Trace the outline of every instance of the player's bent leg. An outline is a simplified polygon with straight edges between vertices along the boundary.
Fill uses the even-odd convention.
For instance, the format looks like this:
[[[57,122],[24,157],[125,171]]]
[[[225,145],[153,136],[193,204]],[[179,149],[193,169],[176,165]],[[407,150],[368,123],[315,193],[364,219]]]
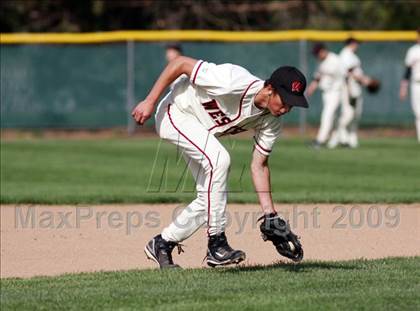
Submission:
[[[323,110],[321,116],[321,120],[320,127],[318,133],[316,141],[320,144],[325,144],[328,138],[333,127],[335,114],[339,104],[340,93],[337,91],[327,91],[323,93]]]
[[[316,140],[316,141],[319,144],[324,144],[327,137],[326,125],[327,117],[327,104],[329,104],[325,101],[324,94],[323,95],[323,106],[321,114],[320,124],[317,135]]]
[[[215,202],[211,206],[208,222],[208,246],[206,258],[208,265],[212,267],[221,266],[232,264],[237,264],[246,259],[246,255],[243,251],[233,249],[228,243],[225,233],[226,221],[227,187],[227,183],[230,166],[230,155],[221,145],[216,156],[217,160],[214,162],[213,171],[213,175],[214,181],[210,190],[210,198],[211,202]]]
[[[211,204],[209,204],[208,235],[215,235],[225,231],[226,221],[226,214],[227,198],[228,194],[227,189],[228,176],[230,168],[230,155],[221,144],[212,158],[216,158],[213,165],[212,178],[212,184],[210,189],[209,198]]]
[[[358,132],[359,120],[360,122],[363,106],[363,99],[362,97],[358,97],[355,101],[354,112],[354,116],[349,126],[349,146],[352,148],[357,148],[359,145],[358,136]]]
[[[349,144],[349,127],[354,117],[355,111],[354,107],[352,107],[348,101],[347,101],[343,103],[340,117],[338,123],[338,128],[339,144],[340,144],[344,145]]]
[[[186,207],[186,208],[182,210],[180,214],[174,219],[170,225],[165,228],[162,232],[162,237],[167,241],[174,242],[178,243],[183,241],[188,238],[192,235],[201,227],[206,223],[207,219],[206,203],[202,198],[198,197]]]
[[[189,167],[196,181],[197,191],[197,200],[187,208],[185,212],[180,215],[181,217],[185,216],[182,223],[183,227],[175,224],[169,228],[177,228],[176,240],[173,240],[177,242],[190,236],[202,224],[194,220],[202,215],[203,208],[207,216],[208,230],[209,235],[223,232],[226,222],[225,212],[227,199],[227,181],[230,163],[230,157],[228,153],[216,138],[194,119],[185,118],[181,120],[177,119],[176,114],[173,114],[172,123],[176,127],[177,133],[166,135],[165,138],[177,145],[189,162]],[[164,233],[164,237],[170,235]],[[194,127],[194,131],[190,130]]]
[[[164,230],[162,234],[165,241],[177,243],[189,237],[203,224],[203,218],[207,219],[209,242],[212,246],[211,250],[221,248],[227,257],[220,258],[214,257],[213,264],[226,264],[240,262],[244,256],[243,252],[230,252],[224,233],[226,222],[227,182],[230,163],[230,156],[221,143],[211,134],[194,118],[179,111],[176,107],[168,106],[167,112],[158,123],[157,130],[161,137],[177,145],[189,163],[189,167],[196,181],[197,187],[197,199],[192,203]],[[216,239],[217,243],[210,243]],[[213,236],[222,237],[221,239]]]
[[[208,181],[208,173],[206,167],[203,167],[203,161],[196,161],[191,158],[185,153],[183,153],[184,158],[196,182],[197,198],[186,207],[173,221],[168,227],[163,230],[162,235],[168,241],[180,242],[186,239],[196,232],[201,226],[207,222],[208,218],[208,189],[207,185]],[[226,198],[224,198],[225,202],[226,204]]]

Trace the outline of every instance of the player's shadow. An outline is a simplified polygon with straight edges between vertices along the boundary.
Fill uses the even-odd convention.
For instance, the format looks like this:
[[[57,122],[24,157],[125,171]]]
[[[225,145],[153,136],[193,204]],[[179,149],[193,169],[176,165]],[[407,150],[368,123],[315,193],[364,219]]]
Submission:
[[[284,262],[280,261],[273,264],[268,265],[264,265],[240,266],[228,268],[220,269],[218,268],[214,269],[223,273],[237,273],[262,270],[266,271],[272,269],[278,269],[287,271],[292,272],[300,273],[309,272],[315,270],[351,270],[360,269],[360,266],[349,264],[351,263],[344,263],[336,262],[338,263],[330,262],[308,262],[296,263]]]

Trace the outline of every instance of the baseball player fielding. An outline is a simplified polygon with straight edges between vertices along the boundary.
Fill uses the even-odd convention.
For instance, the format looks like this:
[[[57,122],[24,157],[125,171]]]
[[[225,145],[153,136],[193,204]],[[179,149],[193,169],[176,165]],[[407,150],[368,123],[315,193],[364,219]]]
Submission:
[[[216,64],[183,56],[179,56],[168,63],[145,100],[141,101],[131,114],[140,125],[151,117],[157,103],[155,118],[156,130],[160,137],[176,145],[183,155],[196,182],[197,197],[161,233],[149,241],[145,248],[145,252],[148,258],[154,261],[162,268],[175,268],[179,266],[173,262],[172,252],[175,247],[182,253],[180,243],[191,236],[203,225],[207,226],[208,245],[206,257],[207,264],[212,267],[239,263],[247,257],[242,250],[236,250],[229,245],[225,232],[226,222],[227,186],[228,174],[231,161],[229,154],[219,141],[219,137],[254,130],[254,147],[251,166],[252,177],[264,216],[261,219],[260,230],[264,240],[271,241],[279,254],[299,262],[303,257],[303,250],[298,237],[291,231],[290,227],[275,211],[271,194],[270,177],[268,158],[280,133],[280,117],[288,112],[295,106],[308,108],[308,104],[303,94],[306,87],[306,79],[298,69],[288,66],[281,67],[275,70],[268,80],[260,79],[241,67],[233,64]],[[170,91],[158,104],[158,100],[168,86],[182,75],[187,75],[175,84]]]

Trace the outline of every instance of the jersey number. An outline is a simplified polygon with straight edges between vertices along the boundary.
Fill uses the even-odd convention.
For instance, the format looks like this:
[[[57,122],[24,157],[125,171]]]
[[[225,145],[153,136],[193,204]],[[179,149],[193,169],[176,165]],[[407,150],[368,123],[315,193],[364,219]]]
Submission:
[[[220,109],[215,99],[211,100],[213,101],[202,103],[202,104],[204,108],[208,113],[218,126],[226,125],[227,124],[231,122],[232,122],[230,118],[226,116],[224,112]]]

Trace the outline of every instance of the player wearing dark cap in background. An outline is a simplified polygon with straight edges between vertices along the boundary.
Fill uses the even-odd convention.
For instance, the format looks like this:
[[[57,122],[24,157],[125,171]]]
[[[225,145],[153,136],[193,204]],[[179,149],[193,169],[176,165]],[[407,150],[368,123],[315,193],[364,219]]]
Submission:
[[[181,45],[176,43],[170,43],[172,44],[167,44],[165,47],[165,56],[168,63],[178,57],[183,55],[183,50]]]
[[[368,76],[363,72],[361,62],[356,53],[360,43],[359,41],[353,38],[350,38],[345,41],[345,45],[339,54],[341,62],[345,71],[346,91],[348,97],[348,101],[343,102],[342,108],[338,124],[338,129],[332,135],[332,136],[328,146],[333,147],[338,144],[346,145],[352,148],[356,148],[359,144],[358,139],[358,126],[362,111],[363,102],[362,87],[366,87],[372,83],[373,79]]]
[[[336,114],[341,102],[348,100],[348,98],[345,94],[345,89],[344,70],[338,55],[328,50],[324,43],[317,43],[313,45],[312,54],[319,60],[319,64],[314,76],[313,80],[308,87],[307,96],[311,96],[319,86],[322,91],[322,99],[323,105],[319,130],[316,139],[311,146],[318,148],[326,145],[334,125]]]
[[[177,43],[170,43],[165,46],[165,56],[167,63],[171,62],[173,60],[178,57],[183,55],[183,50],[181,45]],[[183,79],[187,79],[189,77],[188,76],[184,74],[180,76],[179,76],[175,81],[170,84],[170,89],[171,91],[174,87],[176,83]]]

